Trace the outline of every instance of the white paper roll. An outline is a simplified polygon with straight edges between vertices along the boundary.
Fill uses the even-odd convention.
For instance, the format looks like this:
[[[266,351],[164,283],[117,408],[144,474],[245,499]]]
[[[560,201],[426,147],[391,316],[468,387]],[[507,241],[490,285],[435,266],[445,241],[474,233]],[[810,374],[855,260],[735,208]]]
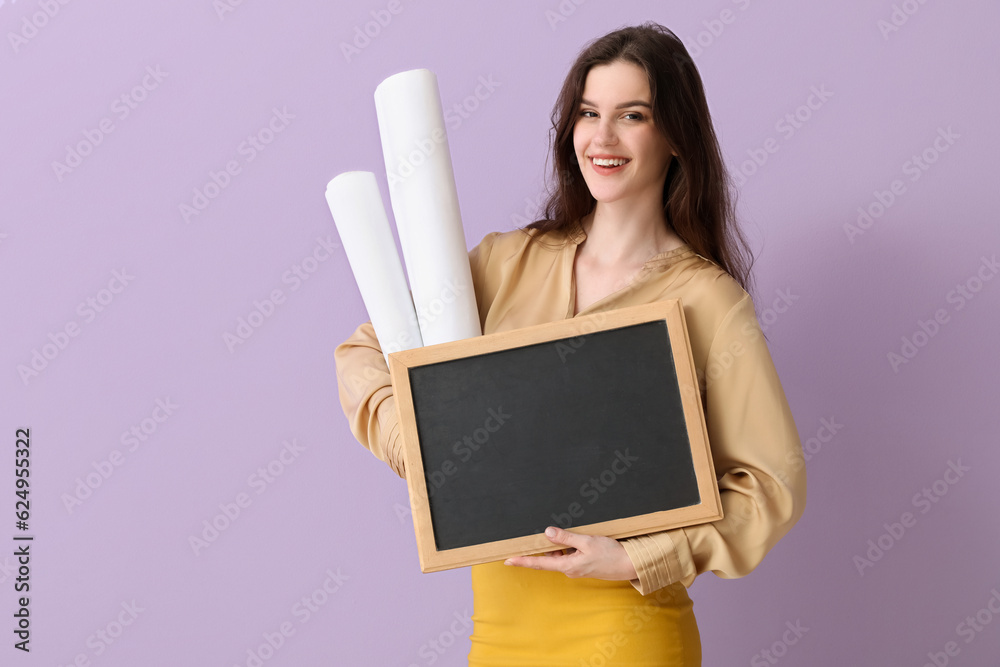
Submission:
[[[436,77],[430,70],[420,69],[400,73],[385,79],[376,89],[375,100],[391,201],[423,342],[426,346],[482,335],[444,120]]]
[[[327,184],[326,197],[353,273],[387,363],[389,353],[423,346],[413,304],[407,285],[375,177],[372,172],[354,171],[340,174]]]

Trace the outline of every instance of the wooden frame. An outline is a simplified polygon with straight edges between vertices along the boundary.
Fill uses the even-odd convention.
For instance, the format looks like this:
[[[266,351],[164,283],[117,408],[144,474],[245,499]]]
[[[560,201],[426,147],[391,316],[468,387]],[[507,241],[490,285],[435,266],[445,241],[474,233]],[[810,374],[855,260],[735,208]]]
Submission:
[[[573,532],[622,538],[722,519],[723,515],[692,354],[682,307],[678,298],[582,316],[484,336],[397,352],[389,355],[390,370],[404,446],[408,488],[421,571],[430,572],[500,560],[512,556],[539,553],[560,549],[539,532],[463,546],[438,548],[431,502],[434,491],[424,468],[425,449],[444,446],[439,443],[420,441],[411,374],[422,368],[451,361],[467,360],[502,351],[515,351],[542,343],[562,344],[570,354],[587,340],[586,336],[651,323],[665,323],[677,384],[696,482],[698,503],[570,527]],[[544,405],[547,397],[539,396],[538,405]]]

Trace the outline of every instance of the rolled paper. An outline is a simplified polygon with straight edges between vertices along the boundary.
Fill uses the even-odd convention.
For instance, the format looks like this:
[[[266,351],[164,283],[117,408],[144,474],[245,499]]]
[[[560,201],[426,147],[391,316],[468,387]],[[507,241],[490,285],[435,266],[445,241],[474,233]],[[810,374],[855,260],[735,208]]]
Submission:
[[[423,343],[430,345],[479,336],[481,329],[436,75],[425,68],[394,74],[380,83],[374,94],[391,202]]]
[[[350,265],[387,363],[389,353],[423,346],[414,308],[375,177],[372,172],[354,171],[340,174],[327,184],[326,198]]]

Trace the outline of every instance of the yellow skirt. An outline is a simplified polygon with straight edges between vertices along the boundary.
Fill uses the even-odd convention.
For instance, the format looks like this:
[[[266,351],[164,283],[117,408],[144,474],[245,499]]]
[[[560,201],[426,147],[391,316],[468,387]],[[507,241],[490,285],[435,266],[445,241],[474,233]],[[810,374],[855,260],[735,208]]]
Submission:
[[[547,667],[551,666],[608,667],[619,665],[658,667],[697,667],[701,665],[701,644],[692,602],[682,584],[676,583],[644,597],[628,581],[607,581],[589,578],[570,578],[560,573],[508,566],[499,561],[471,567],[474,607],[469,667]]]

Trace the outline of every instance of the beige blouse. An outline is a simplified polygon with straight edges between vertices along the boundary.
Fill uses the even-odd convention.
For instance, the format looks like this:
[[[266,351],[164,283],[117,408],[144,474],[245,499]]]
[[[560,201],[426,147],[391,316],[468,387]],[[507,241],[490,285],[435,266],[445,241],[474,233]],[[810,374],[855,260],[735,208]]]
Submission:
[[[806,495],[806,476],[800,439],[749,295],[725,272],[686,245],[651,257],[628,285],[583,309],[578,316],[667,299],[681,299],[701,387],[704,411],[725,518],[714,522],[620,540],[639,575],[631,584],[644,596],[678,581],[688,588],[697,575],[710,570],[722,578],[742,577],[754,569],[803,514]],[[576,248],[587,237],[579,226],[569,233],[514,230],[487,234],[469,254],[475,294],[484,335],[574,317],[575,287],[573,268]],[[370,321],[362,324],[335,351],[340,400],[355,438],[401,477],[405,477],[403,450],[389,372]]]

